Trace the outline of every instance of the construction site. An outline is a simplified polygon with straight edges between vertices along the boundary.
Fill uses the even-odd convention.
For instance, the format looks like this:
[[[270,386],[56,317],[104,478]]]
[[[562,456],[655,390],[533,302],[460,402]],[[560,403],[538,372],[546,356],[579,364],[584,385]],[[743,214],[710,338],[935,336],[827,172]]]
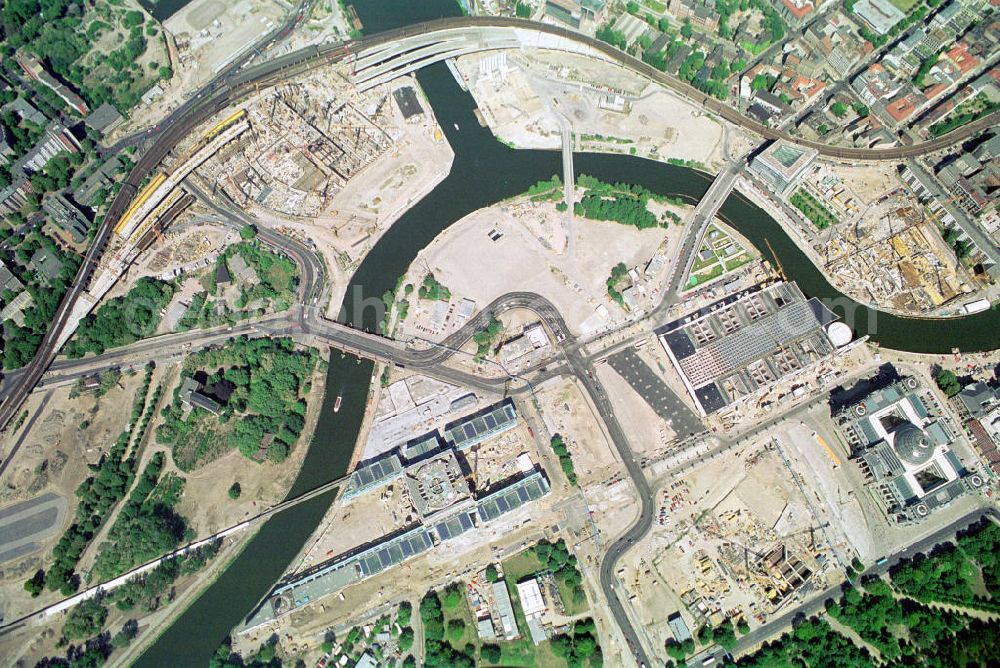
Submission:
[[[793,454],[792,438],[802,447],[819,448],[805,432],[779,436],[763,435],[732,455],[705,463],[696,473],[669,481],[657,494],[656,521],[642,549],[632,551],[621,563],[618,574],[631,594],[631,602],[655,645],[661,646],[671,637],[679,641],[676,621],[667,621],[679,614],[691,634],[703,625],[717,626],[727,619],[753,627],[841,579],[841,561],[848,558],[848,546],[839,519],[812,499],[824,492],[807,480]]]
[[[271,623],[297,609],[422,556],[447,542],[451,550],[475,548],[499,534],[503,535],[526,521],[521,510],[546,496],[551,489],[547,478],[538,465],[530,434],[511,401],[506,399],[446,424],[445,429],[399,444],[393,452],[363,459],[354,469],[337,503],[332,506],[291,577],[270,594],[266,603],[245,626],[247,630]]]
[[[348,181],[393,145],[394,141],[379,122],[391,97],[386,93],[366,99],[348,99],[347,95],[313,77],[294,83],[289,82],[266,91],[245,105],[251,131],[212,158],[201,171],[201,175],[243,208],[252,209],[256,207],[288,216],[309,217],[327,212],[334,195],[341,191]]]
[[[933,313],[975,289],[975,279],[958,261],[938,230],[940,223],[929,210],[919,205],[912,193],[898,183],[867,202],[827,166],[819,166],[803,181],[803,189],[821,202],[838,222],[817,233],[810,243],[825,270],[837,287],[853,297],[880,307],[911,313]]]

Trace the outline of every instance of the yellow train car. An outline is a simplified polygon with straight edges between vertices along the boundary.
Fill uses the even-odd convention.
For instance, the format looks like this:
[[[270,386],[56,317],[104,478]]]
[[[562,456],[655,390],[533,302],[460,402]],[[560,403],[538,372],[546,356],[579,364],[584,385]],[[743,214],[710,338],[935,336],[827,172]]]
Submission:
[[[210,140],[220,133],[230,125],[244,117],[247,113],[242,109],[235,112],[225,119],[220,122],[208,131],[205,136],[205,140]]]
[[[166,176],[162,173],[157,173],[140,193],[122,217],[114,228],[114,233],[119,234],[125,228],[138,208],[142,206],[161,184],[166,180]]]

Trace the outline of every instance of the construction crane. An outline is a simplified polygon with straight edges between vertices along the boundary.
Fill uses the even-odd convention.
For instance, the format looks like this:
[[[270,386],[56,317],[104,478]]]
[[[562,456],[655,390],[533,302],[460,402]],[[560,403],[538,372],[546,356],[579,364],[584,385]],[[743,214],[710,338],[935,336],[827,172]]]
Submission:
[[[771,244],[769,239],[764,239],[767,245],[771,255],[775,262],[775,267],[783,280],[788,280],[780,261]]]
[[[779,540],[785,540],[808,532],[810,536],[810,542],[809,544],[810,550],[815,550],[815,531],[818,529],[826,529],[829,525],[828,521],[818,526],[811,525],[807,528],[794,531],[785,535],[779,536]]]

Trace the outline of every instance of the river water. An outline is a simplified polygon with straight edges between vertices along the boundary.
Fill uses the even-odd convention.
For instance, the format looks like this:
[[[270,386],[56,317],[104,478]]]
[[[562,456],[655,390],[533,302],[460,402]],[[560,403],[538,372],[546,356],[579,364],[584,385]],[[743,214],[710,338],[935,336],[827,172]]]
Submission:
[[[354,306],[393,287],[420,251],[448,226],[473,211],[525,191],[529,185],[562,172],[560,152],[512,150],[497,141],[488,129],[480,127],[473,113],[474,101],[459,88],[443,63],[420,70],[417,77],[456,155],[449,177],[401,217],[377,243],[352,278],[345,300],[342,320],[374,330],[377,316],[374,310],[355,312]],[[225,636],[244,619],[282,574],[318,524],[332,499],[333,492],[295,507],[268,521],[229,568],[201,595],[137,662],[141,666],[204,665]],[[968,351],[998,347],[1000,311],[992,310],[967,317],[942,321],[903,318],[871,311],[838,293],[772,218],[736,193],[725,204],[719,214],[770,259],[772,248],[787,275],[797,281],[805,294],[821,298],[861,334],[870,334],[886,347],[925,352],[948,352],[954,345]],[[312,445],[289,497],[344,475],[365,409],[373,365],[333,352],[329,368],[323,409]],[[629,156],[582,153],[574,156],[575,170],[606,180],[640,184],[653,191],[697,201],[706,191],[712,178],[699,172]],[[456,0],[363,0],[353,2],[368,34],[415,22],[459,14]],[[343,394],[343,407],[337,414],[331,410],[336,395]]]

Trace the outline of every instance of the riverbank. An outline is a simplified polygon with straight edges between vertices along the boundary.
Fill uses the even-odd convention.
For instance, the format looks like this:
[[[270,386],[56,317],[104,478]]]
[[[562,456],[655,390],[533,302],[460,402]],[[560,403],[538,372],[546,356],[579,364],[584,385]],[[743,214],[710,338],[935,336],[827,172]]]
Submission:
[[[458,66],[486,124],[499,141],[509,146],[525,149],[557,150],[561,147],[560,116],[571,124],[575,149],[643,156],[664,161],[674,159],[715,172],[728,160],[727,152],[749,150],[752,141],[740,131],[707,113],[691,102],[613,63],[597,58],[539,50],[530,52],[490,52],[459,57]]]
[[[755,183],[744,177],[737,182],[736,190],[745,197],[763,210],[778,223],[803,254],[807,256],[828,282],[840,286],[837,277],[825,270],[825,262],[806,237],[805,223],[791,218],[784,210],[773,202],[770,195],[762,191]],[[965,315],[953,312],[960,304],[954,303],[941,307],[934,312],[913,313],[870,300],[853,291],[847,295],[853,300],[871,309],[903,318],[948,320],[965,317]],[[960,301],[973,301],[977,296],[973,292]],[[940,312],[946,308],[952,312]],[[1000,348],[1000,340],[996,345]]]

